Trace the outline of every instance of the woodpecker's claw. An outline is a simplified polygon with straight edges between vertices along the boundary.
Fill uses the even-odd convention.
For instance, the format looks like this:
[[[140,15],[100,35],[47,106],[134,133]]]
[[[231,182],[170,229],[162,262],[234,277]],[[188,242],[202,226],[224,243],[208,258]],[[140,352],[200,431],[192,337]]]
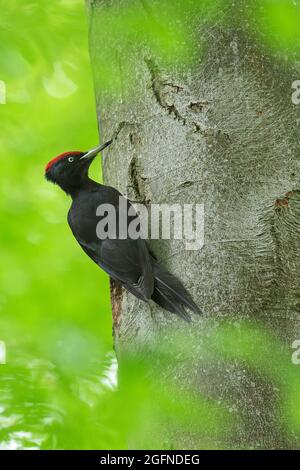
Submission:
[[[85,153],[80,159],[81,160],[88,160],[94,158],[97,154],[103,150],[111,144],[113,140],[112,139],[94,148]]]

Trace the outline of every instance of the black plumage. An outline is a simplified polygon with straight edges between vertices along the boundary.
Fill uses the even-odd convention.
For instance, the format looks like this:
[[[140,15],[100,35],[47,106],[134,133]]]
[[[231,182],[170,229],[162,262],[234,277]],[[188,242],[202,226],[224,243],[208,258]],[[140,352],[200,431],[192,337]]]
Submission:
[[[146,240],[141,238],[133,239],[127,236],[122,239],[118,237],[120,218],[127,216],[128,226],[131,221],[138,217],[128,200],[122,196],[119,191],[111,187],[96,183],[88,177],[88,170],[91,162],[100,151],[112,142],[108,142],[88,152],[67,152],[57,157],[47,164],[45,175],[47,179],[57,184],[68,194],[72,197],[72,204],[68,214],[68,222],[74,236],[84,251],[92,260],[115,280],[122,284],[127,290],[143,301],[147,301],[151,299],[163,308],[179,315],[186,320],[191,319],[184,307],[200,314],[200,310],[179,280],[171,274],[160,264],[151,250]],[[101,218],[95,214],[100,204],[110,204],[116,210],[116,236],[103,239],[98,238],[96,228]],[[128,208],[133,215],[128,216]]]

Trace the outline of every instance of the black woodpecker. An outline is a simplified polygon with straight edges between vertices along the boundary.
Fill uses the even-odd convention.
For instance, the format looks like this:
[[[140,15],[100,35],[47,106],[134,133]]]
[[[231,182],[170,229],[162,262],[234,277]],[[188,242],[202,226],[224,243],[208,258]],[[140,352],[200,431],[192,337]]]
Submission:
[[[46,179],[60,186],[63,191],[73,199],[68,215],[68,222],[74,236],[86,254],[102,269],[134,295],[143,301],[147,301],[151,299],[164,309],[176,314],[189,321],[190,317],[184,308],[187,308],[196,313],[201,313],[199,308],[195,303],[190,295],[179,280],[165,269],[158,261],[149,246],[147,241],[140,237],[135,240],[129,237],[119,238],[119,217],[116,217],[117,227],[116,236],[103,239],[99,239],[96,228],[100,218],[95,214],[100,204],[111,204],[119,216],[120,206],[130,209],[130,217],[126,214],[127,223],[138,216],[129,201],[117,190],[111,187],[100,184],[90,179],[88,173],[90,165],[98,153],[110,145],[112,141],[109,141],[87,152],[75,151],[63,153],[50,161],[45,168],[45,175]],[[123,204],[119,204],[122,199]]]

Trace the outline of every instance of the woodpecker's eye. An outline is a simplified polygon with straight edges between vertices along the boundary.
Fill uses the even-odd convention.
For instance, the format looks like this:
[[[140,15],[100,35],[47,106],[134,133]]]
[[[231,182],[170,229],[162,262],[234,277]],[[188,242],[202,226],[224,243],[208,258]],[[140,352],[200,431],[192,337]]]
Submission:
[[[74,157],[70,156],[69,158],[68,156],[68,162],[72,163],[74,161]]]

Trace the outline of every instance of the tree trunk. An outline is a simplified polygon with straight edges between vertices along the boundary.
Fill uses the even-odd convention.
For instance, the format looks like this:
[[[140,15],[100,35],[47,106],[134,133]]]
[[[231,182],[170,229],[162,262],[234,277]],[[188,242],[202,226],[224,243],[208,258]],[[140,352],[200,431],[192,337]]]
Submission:
[[[104,141],[118,131],[117,140],[103,162],[104,182],[119,189],[132,200],[147,203],[204,203],[205,223],[204,247],[200,250],[186,250],[184,240],[154,241],[152,246],[158,257],[167,268],[181,279],[203,311],[201,318],[194,315],[192,325],[185,325],[183,321],[157,307],[144,303],[111,282],[114,340],[118,357],[132,345],[137,351],[147,343],[154,347],[166,333],[167,326],[173,324],[188,337],[196,330],[200,342],[218,328],[225,318],[234,326],[244,319],[267,325],[289,348],[299,333],[300,304],[299,299],[299,233],[300,197],[297,191],[300,168],[297,111],[291,100],[291,84],[297,77],[296,70],[262,48],[258,40],[260,32],[257,24],[248,25],[247,2],[229,2],[226,8],[219,10],[209,27],[199,21],[199,31],[186,25],[189,34],[199,39],[189,65],[168,67],[143,44],[133,44],[131,50],[122,44],[122,33],[118,44],[112,43],[111,61],[118,61],[121,80],[126,82],[126,73],[134,75],[135,92],[111,96],[96,83],[97,113],[101,137]],[[230,440],[221,446],[275,448],[295,446],[295,441],[284,432],[282,419],[278,419],[276,388],[261,378],[254,378],[244,365],[233,363],[228,367],[220,362],[215,368],[199,363],[195,349],[192,377],[183,364],[175,360],[170,366],[177,371],[180,382],[198,384],[207,394],[224,403],[230,398],[232,412],[238,414]],[[89,1],[91,58],[95,74],[99,73],[97,58],[105,41],[109,41],[95,25],[96,18],[114,2]],[[164,4],[157,0],[148,0],[149,7],[158,20]],[[183,436],[181,445],[186,448],[201,447],[201,442],[196,442],[189,436]],[[216,436],[213,446],[219,446]],[[126,0],[119,0],[120,5],[126,4]]]

